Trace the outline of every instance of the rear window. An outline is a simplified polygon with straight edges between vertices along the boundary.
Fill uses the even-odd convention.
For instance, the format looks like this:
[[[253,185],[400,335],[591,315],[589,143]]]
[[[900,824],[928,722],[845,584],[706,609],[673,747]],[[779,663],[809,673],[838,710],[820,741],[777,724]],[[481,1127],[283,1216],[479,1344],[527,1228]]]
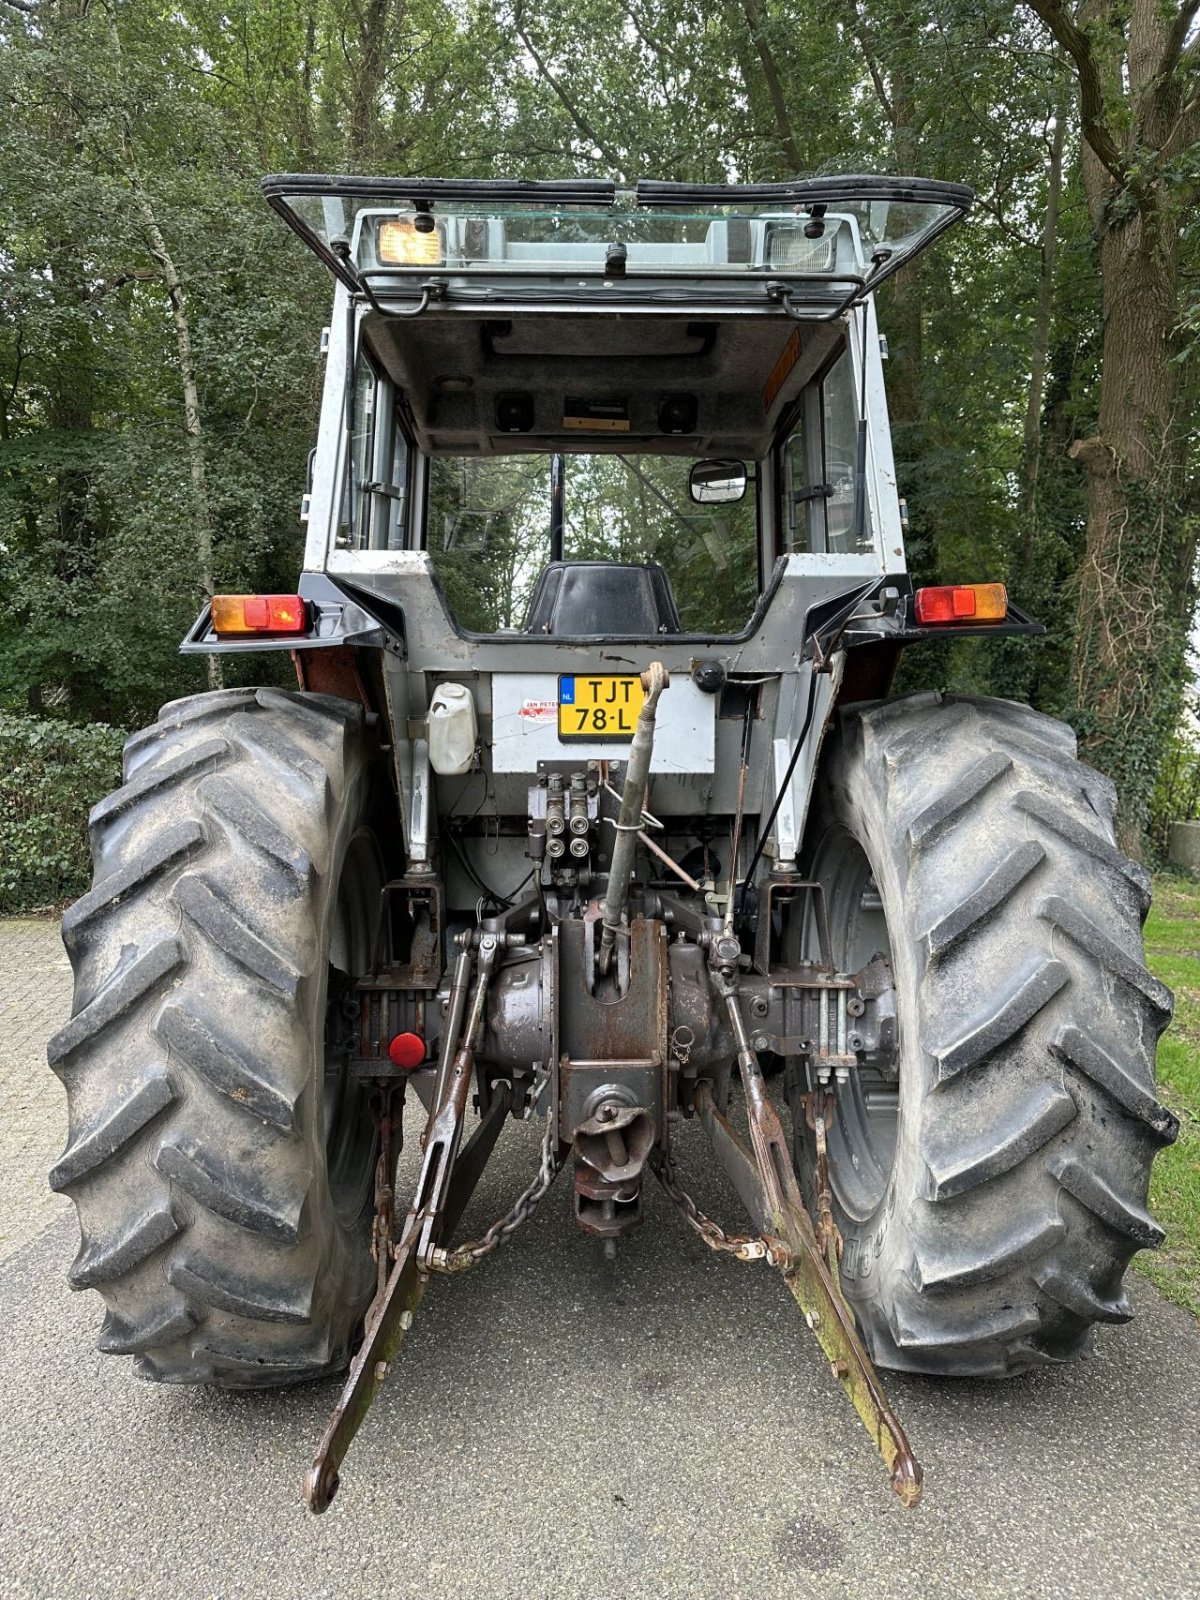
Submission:
[[[701,506],[692,501],[687,487],[692,460],[679,456],[574,454],[563,457],[563,559],[659,563],[669,576],[684,633],[736,634],[747,625],[758,594],[756,483],[751,470],[744,497],[734,504]],[[482,633],[523,629],[533,589],[542,570],[552,559],[551,455],[491,456],[431,458],[426,545],[459,626]]]

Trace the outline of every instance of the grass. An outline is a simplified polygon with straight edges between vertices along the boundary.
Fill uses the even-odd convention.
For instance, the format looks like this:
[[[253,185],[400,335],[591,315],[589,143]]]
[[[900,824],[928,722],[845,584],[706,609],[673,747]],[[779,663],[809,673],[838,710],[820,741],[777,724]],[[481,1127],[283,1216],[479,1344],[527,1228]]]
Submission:
[[[1160,1096],[1181,1121],[1178,1142],[1161,1152],[1155,1162],[1150,1189],[1151,1209],[1168,1235],[1159,1252],[1143,1252],[1135,1262],[1166,1296],[1200,1318],[1200,880],[1164,875],[1155,880],[1154,903],[1145,928],[1146,956],[1152,971],[1175,991],[1175,1018],[1159,1045],[1157,1062]]]

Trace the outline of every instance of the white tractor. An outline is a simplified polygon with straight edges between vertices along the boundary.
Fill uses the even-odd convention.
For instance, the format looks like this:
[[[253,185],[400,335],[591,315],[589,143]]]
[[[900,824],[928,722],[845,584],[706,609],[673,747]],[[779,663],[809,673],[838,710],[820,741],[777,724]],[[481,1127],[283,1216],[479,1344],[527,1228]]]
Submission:
[[[969,209],[968,189],[916,179],[847,176],[756,187],[300,177],[268,178],[265,195],[336,277],[318,443],[312,457],[304,567],[294,595],[214,596],[183,645],[188,652],[291,652],[299,687],[222,690],[172,703],[125,747],[125,784],[91,813],[95,883],[62,924],[75,975],[74,1013],[48,1052],[70,1098],[70,1139],[51,1181],[77,1203],[83,1241],[70,1280],[98,1290],[108,1308],[98,1344],[157,1381],[262,1387],[350,1369],[305,1486],[313,1510],[329,1505],[345,1451],[429,1283],[485,1259],[569,1164],[577,1225],[610,1253],[638,1227],[649,1172],[713,1249],[779,1267],[908,1505],[920,1495],[921,1471],[872,1368],[997,1378],[1080,1355],[1094,1323],[1126,1321],[1125,1265],[1163,1236],[1145,1208],[1151,1160],[1177,1127],[1154,1093],[1154,1051],[1173,1002],[1142,962],[1148,876],[1114,846],[1112,784],[1077,761],[1070,729],[1020,704],[945,694],[888,699],[900,652],[932,638],[1041,632],[993,581],[915,590],[907,578],[873,290]],[[455,1243],[455,1226],[507,1117],[545,1119],[541,1164],[510,1212],[478,1239]],[[736,1235],[699,1213],[671,1159],[678,1117],[696,1117],[750,1216]],[[405,1110],[421,1131],[421,1175],[411,1195],[394,1192]]]

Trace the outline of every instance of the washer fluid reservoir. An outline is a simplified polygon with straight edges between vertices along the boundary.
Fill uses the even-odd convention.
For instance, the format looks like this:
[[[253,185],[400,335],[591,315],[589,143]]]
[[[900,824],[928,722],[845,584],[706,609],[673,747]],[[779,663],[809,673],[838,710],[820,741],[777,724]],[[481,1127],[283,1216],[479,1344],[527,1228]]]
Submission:
[[[433,695],[428,715],[428,738],[430,766],[440,776],[464,775],[472,769],[478,737],[476,707],[470,690],[462,684],[447,682],[439,685]]]

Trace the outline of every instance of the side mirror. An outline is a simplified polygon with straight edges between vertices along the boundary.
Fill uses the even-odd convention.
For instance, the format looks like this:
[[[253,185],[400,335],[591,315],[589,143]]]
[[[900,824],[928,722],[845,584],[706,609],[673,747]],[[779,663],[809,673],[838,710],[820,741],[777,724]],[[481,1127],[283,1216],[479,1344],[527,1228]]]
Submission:
[[[689,493],[692,500],[699,504],[730,504],[741,500],[746,492],[747,476],[744,462],[736,460],[703,460],[693,464],[689,478]]]

